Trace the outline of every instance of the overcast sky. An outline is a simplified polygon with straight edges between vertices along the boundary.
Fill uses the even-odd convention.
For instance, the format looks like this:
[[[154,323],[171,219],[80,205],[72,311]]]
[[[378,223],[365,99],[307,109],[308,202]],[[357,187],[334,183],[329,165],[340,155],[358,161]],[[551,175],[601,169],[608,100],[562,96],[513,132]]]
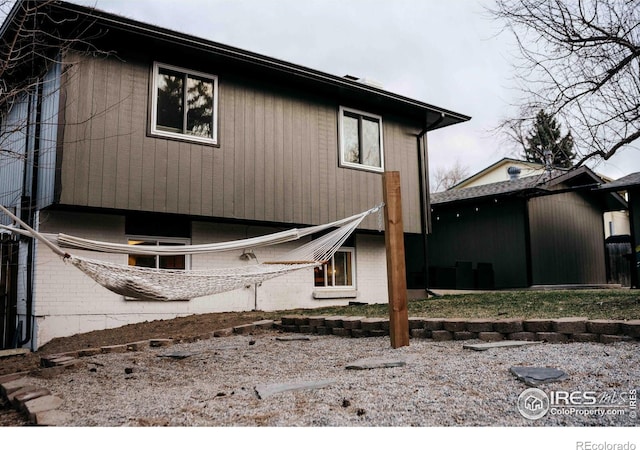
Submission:
[[[514,88],[511,61],[515,52],[511,36],[498,33],[499,25],[490,19],[483,8],[490,0],[186,0],[71,0],[76,3],[92,6],[133,19],[193,35],[340,76],[348,74],[378,81],[388,90],[443,108],[471,116],[470,122],[448,127],[429,134],[429,158],[431,169],[452,166],[457,160],[473,174],[506,156],[518,158],[520,151],[494,130],[501,120],[514,114],[518,93]],[[597,172],[615,178],[640,170],[640,147],[621,150],[609,163],[593,167]]]

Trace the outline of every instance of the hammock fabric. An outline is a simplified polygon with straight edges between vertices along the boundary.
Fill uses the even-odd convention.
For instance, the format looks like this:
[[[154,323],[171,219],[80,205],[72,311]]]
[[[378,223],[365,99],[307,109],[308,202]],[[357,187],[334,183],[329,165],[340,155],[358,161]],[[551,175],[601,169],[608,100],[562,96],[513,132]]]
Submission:
[[[88,240],[62,234],[57,237],[58,244],[91,250],[113,253],[129,253],[154,255],[199,254],[257,247],[292,241],[333,228],[333,230],[283,255],[276,261],[230,268],[218,268],[207,270],[178,270],[146,268],[113,263],[72,255],[27,225],[0,204],[0,209],[20,225],[22,229],[1,225],[0,228],[37,239],[65,260],[69,262],[104,287],[118,294],[133,298],[165,301],[176,300],[186,300],[233,290],[249,285],[256,284],[298,270],[320,265],[328,261],[349,236],[368,215],[380,211],[383,205],[379,205],[365,212],[328,224],[280,232],[260,237],[222,243],[199,245],[163,247],[119,244]]]

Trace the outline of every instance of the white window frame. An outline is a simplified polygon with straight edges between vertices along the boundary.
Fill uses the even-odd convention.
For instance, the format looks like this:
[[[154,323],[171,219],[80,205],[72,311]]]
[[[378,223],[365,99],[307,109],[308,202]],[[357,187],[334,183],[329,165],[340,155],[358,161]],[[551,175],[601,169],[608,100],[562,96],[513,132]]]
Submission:
[[[339,106],[339,113],[338,129],[339,135],[339,150],[340,166],[345,167],[376,172],[380,173],[384,172],[384,166],[383,125],[382,116],[355,109],[342,106]],[[350,162],[345,159],[345,141],[344,122],[345,112],[365,118],[377,121],[379,128],[380,167],[357,163]]]
[[[189,245],[192,239],[186,238],[166,237],[139,235],[126,235],[127,242],[134,240],[138,240],[148,242],[154,242],[159,247],[162,243],[171,244]],[[185,255],[185,270],[191,270],[191,255]],[[159,256],[155,254],[156,265],[155,269],[159,269]],[[134,255],[136,254],[133,250],[130,254]]]
[[[218,77],[215,75],[191,70],[154,61],[152,70],[151,97],[151,135],[189,141],[214,145],[218,145]],[[159,69],[161,68],[171,70],[185,74],[208,79],[213,82],[213,100],[212,123],[212,137],[210,138],[162,130],[157,129],[157,84]],[[186,104],[186,98],[183,104]]]
[[[356,290],[356,265],[355,248],[351,247],[341,247],[335,252],[338,253],[340,252],[345,253],[350,253],[351,257],[351,275],[352,285],[345,285],[335,286],[335,278],[332,274],[333,280],[333,285],[327,285],[327,280],[328,274],[326,269],[325,272],[325,286],[315,286],[315,280],[314,285],[315,289],[324,290]],[[332,265],[335,266],[334,256],[332,256]],[[329,266],[325,264],[325,268]]]

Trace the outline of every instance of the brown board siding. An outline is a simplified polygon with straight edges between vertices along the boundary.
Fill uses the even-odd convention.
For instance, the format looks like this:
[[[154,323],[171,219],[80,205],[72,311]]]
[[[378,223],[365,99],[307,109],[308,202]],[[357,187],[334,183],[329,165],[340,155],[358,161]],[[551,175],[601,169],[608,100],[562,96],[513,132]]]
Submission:
[[[522,200],[502,201],[496,202],[455,205],[445,207],[435,206],[432,215],[433,232],[428,238],[429,262],[432,272],[442,269],[449,270],[455,266],[457,262],[470,262],[475,269],[478,263],[492,263],[495,288],[512,288],[528,286],[527,279],[527,265],[525,219]]]
[[[148,136],[147,129],[150,69],[149,65],[104,58],[87,60],[71,69],[66,89],[64,148],[62,162],[60,204],[162,212],[272,222],[299,223],[323,223],[364,210],[382,201],[381,174],[338,167],[338,101],[241,82],[219,74],[219,146],[210,146]],[[401,171],[404,226],[407,232],[420,232],[420,221],[416,126],[380,111],[371,111],[382,115],[386,170]],[[364,228],[377,229],[377,220],[372,218],[365,221]]]
[[[564,193],[554,195],[534,198],[529,200],[529,215],[530,229],[532,284],[537,285],[560,284],[595,284],[606,283],[606,270],[604,236],[602,213],[599,207],[577,193]]]

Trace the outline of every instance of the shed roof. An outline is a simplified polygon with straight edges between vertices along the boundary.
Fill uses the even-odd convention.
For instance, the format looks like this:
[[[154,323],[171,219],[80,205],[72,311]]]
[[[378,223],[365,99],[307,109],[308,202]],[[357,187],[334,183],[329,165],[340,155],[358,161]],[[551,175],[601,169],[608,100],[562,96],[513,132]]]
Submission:
[[[623,177],[608,183],[602,185],[597,189],[604,191],[616,191],[625,190],[632,187],[640,186],[640,172],[635,172]]]
[[[525,177],[489,184],[457,189],[453,188],[443,192],[431,194],[431,204],[435,205],[511,196],[531,197],[556,194],[569,191],[584,191],[600,196],[606,192],[599,191],[603,179],[585,166],[565,172],[559,171],[552,172],[550,178],[548,174]],[[607,192],[604,198],[604,208],[609,211],[627,209],[626,201],[615,192]]]

